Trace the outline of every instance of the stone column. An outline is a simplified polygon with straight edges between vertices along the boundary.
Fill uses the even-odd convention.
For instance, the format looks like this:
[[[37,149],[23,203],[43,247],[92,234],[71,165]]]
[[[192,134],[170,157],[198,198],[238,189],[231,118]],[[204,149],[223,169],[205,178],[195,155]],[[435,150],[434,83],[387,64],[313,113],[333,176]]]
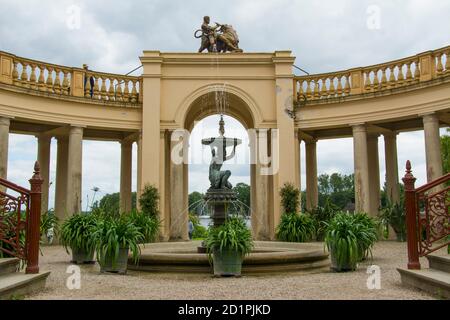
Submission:
[[[121,143],[121,163],[120,186],[120,213],[127,213],[131,212],[132,208],[132,148],[133,142],[130,140],[122,140]]]
[[[306,207],[309,212],[318,206],[318,181],[317,158],[317,140],[305,140],[306,162]]]
[[[136,143],[137,143],[137,179],[136,184],[137,184],[136,188],[137,192],[137,207],[140,211],[140,207],[139,200],[141,196],[143,188],[142,181],[142,135],[143,134],[139,133]]]
[[[442,176],[443,175],[443,171],[441,155],[439,119],[436,114],[428,114],[423,116],[424,129],[425,139],[426,157],[427,173],[427,177],[428,183]]]
[[[66,210],[67,196],[67,175],[68,153],[68,139],[66,136],[57,137],[57,160],[56,173],[55,196],[55,213],[58,218],[61,222],[65,221],[70,215]]]
[[[40,165],[41,171],[41,176],[43,180],[42,188],[41,209],[42,214],[47,212],[49,204],[50,170],[50,159],[51,141],[52,137],[44,134],[40,134],[37,138],[38,138],[38,161]]]
[[[367,130],[364,124],[353,125],[354,153],[354,164],[355,186],[355,212],[370,212],[369,183],[368,153],[367,148]]]
[[[66,208],[68,216],[78,213],[82,211],[81,205],[82,201],[82,157],[83,135],[83,127],[70,127],[68,143],[68,164],[67,171],[68,175],[67,178],[67,201]]]
[[[387,196],[389,200],[393,203],[397,203],[400,201],[399,182],[398,166],[397,147],[397,133],[384,133],[385,153],[386,181],[386,186]]]
[[[380,205],[381,198],[381,194],[380,189],[381,189],[379,164],[378,140],[379,134],[369,134],[367,138],[368,161],[369,173],[369,193],[370,209],[368,212],[370,216],[374,217],[378,216]]]
[[[170,164],[170,147],[168,138],[168,132],[165,130],[161,130],[160,135],[160,207],[159,205],[161,222],[160,235],[162,240],[167,242],[170,238],[170,197],[171,193],[170,186],[170,178],[169,174]]]
[[[10,119],[4,117],[0,117],[0,178],[8,179],[7,178],[8,156],[9,141]]]
[[[172,135],[170,142],[171,147],[170,174],[170,240],[175,241],[184,241],[189,239],[188,234],[188,207],[185,202],[186,198],[184,194],[185,185],[184,180],[185,176],[184,171],[185,166],[182,160],[187,150],[181,149],[181,145],[184,143],[181,139],[177,139],[176,135]],[[174,155],[175,153],[181,156],[181,158]],[[179,154],[176,150],[180,150]]]
[[[256,154],[252,156],[254,164],[252,170],[252,175],[255,177],[251,179],[254,184],[254,192],[252,200],[252,227],[254,239],[261,241],[270,240],[271,235],[269,214],[270,216],[270,205],[269,198],[270,200],[269,187],[269,177],[266,166],[269,158],[269,131],[264,129],[260,130],[256,130],[256,136],[254,140],[256,145],[252,150]]]
[[[301,189],[301,140],[299,136],[299,133],[296,129],[295,134],[294,146],[295,168],[294,174],[295,176],[295,185],[300,191]],[[300,202],[301,204],[301,200],[300,198]]]

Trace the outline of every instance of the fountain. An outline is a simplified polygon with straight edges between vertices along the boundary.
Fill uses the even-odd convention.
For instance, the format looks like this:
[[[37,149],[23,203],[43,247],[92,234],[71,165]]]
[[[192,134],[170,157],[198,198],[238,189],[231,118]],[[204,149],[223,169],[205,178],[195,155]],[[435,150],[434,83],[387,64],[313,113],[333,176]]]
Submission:
[[[209,170],[209,178],[211,185],[205,196],[205,201],[210,205],[213,223],[215,227],[222,225],[227,217],[227,210],[230,203],[237,200],[237,196],[233,190],[232,186],[228,180],[231,175],[231,171],[221,171],[221,168],[224,162],[232,159],[235,155],[236,147],[242,143],[242,140],[235,138],[228,138],[224,136],[225,132],[225,123],[222,114],[219,124],[219,137],[203,139],[202,144],[210,147],[211,149],[212,158]],[[227,148],[233,147],[233,151],[229,156],[227,153]]]

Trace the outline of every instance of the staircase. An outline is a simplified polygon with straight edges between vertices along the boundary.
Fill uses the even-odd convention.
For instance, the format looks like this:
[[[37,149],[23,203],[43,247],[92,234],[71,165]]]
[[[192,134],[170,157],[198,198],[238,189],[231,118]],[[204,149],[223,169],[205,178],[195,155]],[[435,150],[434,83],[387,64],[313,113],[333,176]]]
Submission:
[[[398,270],[401,276],[401,280],[404,285],[417,288],[427,292],[433,295],[437,298],[446,299],[450,299],[450,255],[436,255],[432,254],[425,257],[429,260],[429,268],[420,270],[411,270],[399,268]]]
[[[27,274],[19,271],[20,260],[16,258],[2,258],[0,261],[0,300],[19,299],[23,298],[24,296],[44,289],[47,277],[49,276],[50,272],[44,272],[37,274]]]

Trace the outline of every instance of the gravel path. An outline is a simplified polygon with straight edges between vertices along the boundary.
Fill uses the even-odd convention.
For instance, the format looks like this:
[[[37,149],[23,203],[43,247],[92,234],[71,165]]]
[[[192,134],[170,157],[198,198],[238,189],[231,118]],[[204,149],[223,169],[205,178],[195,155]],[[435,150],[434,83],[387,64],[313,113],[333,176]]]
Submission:
[[[126,276],[100,274],[98,265],[82,266],[81,285],[81,290],[68,290],[66,286],[66,279],[71,275],[66,273],[69,257],[62,247],[47,247],[41,248],[44,255],[41,259],[41,269],[52,271],[47,281],[47,288],[40,293],[28,297],[28,299],[179,299],[234,299],[238,300],[265,299],[405,299],[433,299],[434,297],[418,290],[406,288],[401,285],[400,278],[396,268],[406,266],[406,243],[386,242],[377,243],[374,250],[374,260],[370,263],[362,263],[356,272],[341,274],[332,273],[308,274],[293,273],[267,276],[251,276],[238,279],[219,279],[213,278],[209,275],[169,274],[155,274],[129,271]],[[367,278],[366,269],[371,263],[381,267],[381,290],[368,290],[366,284]],[[422,266],[427,267],[424,260]]]

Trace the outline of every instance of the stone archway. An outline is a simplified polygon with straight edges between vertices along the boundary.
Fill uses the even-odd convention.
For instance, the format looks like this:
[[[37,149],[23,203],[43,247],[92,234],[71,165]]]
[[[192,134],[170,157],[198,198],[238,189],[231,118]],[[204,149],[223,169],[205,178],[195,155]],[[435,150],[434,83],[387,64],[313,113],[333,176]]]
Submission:
[[[180,107],[180,111],[177,115],[186,133],[190,133],[194,127],[196,122],[212,115],[219,114],[216,104],[216,94],[218,89],[227,103],[224,114],[232,117],[241,123],[248,132],[250,145],[250,158],[255,160],[256,147],[258,132],[255,128],[255,120],[259,115],[254,105],[250,106],[252,102],[246,95],[235,88],[224,86],[211,85],[195,92],[184,102],[189,105]],[[166,180],[166,201],[168,205],[166,212],[168,235],[168,240],[183,240],[187,239],[189,163],[185,161],[183,164],[176,164],[172,161],[165,163],[169,170]],[[257,239],[266,240],[270,238],[271,219],[269,213],[271,209],[270,177],[262,177],[258,175],[257,164],[252,160],[250,166],[251,206],[253,235]],[[180,136],[175,137],[169,130],[165,138],[171,154],[180,144]],[[183,141],[183,157],[189,154],[189,143]]]

